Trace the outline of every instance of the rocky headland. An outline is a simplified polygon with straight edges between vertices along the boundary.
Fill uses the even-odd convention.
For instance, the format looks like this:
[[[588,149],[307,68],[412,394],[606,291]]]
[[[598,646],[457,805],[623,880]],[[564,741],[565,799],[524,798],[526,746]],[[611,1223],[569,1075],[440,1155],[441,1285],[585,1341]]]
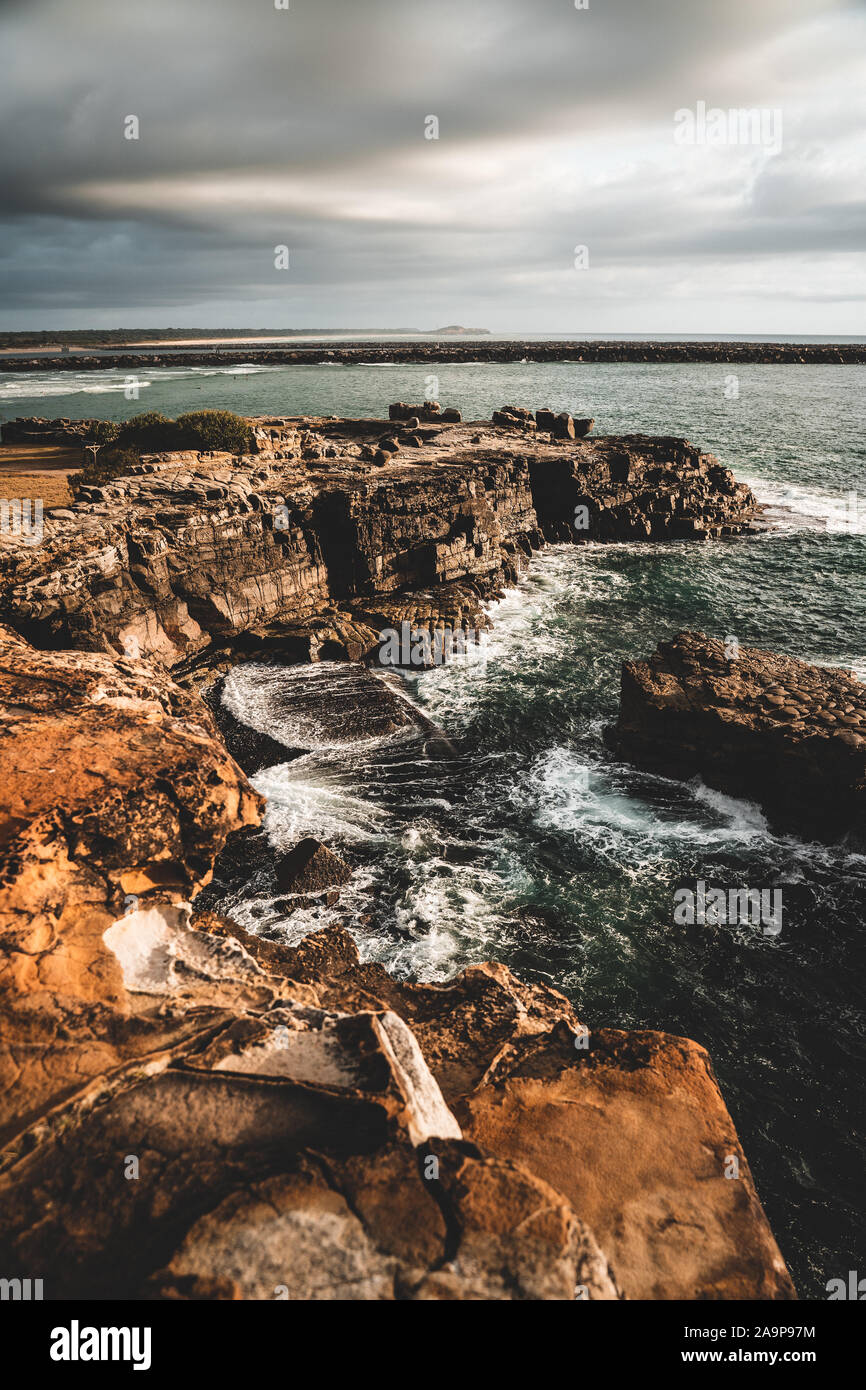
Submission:
[[[392,406],[389,420],[267,417],[253,421],[256,452],[242,457],[193,451],[145,456],[124,475],[101,484],[79,483],[74,506],[45,511],[43,543],[27,547],[0,536],[0,617],[38,647],[69,647],[139,654],[172,669],[196,659],[276,646],[296,658],[365,659],[377,652],[381,630],[407,620],[415,627],[475,630],[486,623],[481,604],[513,583],[543,541],[708,539],[747,531],[758,509],[754,497],[719,460],[681,439],[637,435],[597,437],[585,433],[593,422],[505,405],[494,422],[461,422],[459,414],[428,403]],[[4,427],[4,439],[62,437],[66,422],[18,421]]]
[[[657,1032],[592,1028],[555,989],[523,983],[500,964],[478,964],[445,984],[410,984],[361,959],[351,934],[334,924],[290,947],[216,915],[207,888],[220,864],[248,874],[264,805],[246,775],[292,756],[267,723],[254,729],[231,711],[231,668],[250,654],[306,663],[307,677],[277,683],[301,739],[309,713],[325,708],[340,740],[415,724],[426,756],[447,754],[447,733],[428,725],[390,683],[358,663],[376,656],[383,626],[403,621],[428,630],[484,626],[483,602],[512,582],[544,540],[717,538],[749,529],[756,500],[717,460],[679,439],[588,437],[590,423],[504,406],[497,422],[464,423],[434,409],[399,405],[388,420],[257,419],[255,452],[243,458],[193,453],[145,457],[122,477],[80,486],[74,506],[47,512],[41,545],[0,542],[3,629],[0,633],[0,775],[4,788],[0,878],[0,1078],[0,1255],[7,1274],[44,1278],[46,1297],[198,1299],[791,1299],[795,1294],[706,1053],[697,1043]],[[335,905],[352,870],[328,847],[306,838],[278,856],[272,868],[287,915],[317,897]]]

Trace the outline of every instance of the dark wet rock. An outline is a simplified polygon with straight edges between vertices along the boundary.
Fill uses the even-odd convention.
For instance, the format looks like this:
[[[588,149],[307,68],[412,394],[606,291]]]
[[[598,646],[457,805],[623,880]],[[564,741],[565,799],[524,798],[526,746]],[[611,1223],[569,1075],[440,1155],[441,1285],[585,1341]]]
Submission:
[[[512,406],[505,406],[493,412],[492,419],[493,424],[501,428],[513,429],[528,433],[534,433],[537,427],[530,411],[526,409]]]
[[[311,665],[252,664],[239,667],[226,678],[222,702],[238,717],[242,716],[256,728],[277,730],[285,745],[296,750],[309,750],[381,739],[402,729],[424,727],[423,717],[392,683],[357,663],[321,661]]]
[[[325,889],[346,883],[351,877],[351,870],[348,865],[319,841],[311,837],[302,839],[290,852],[278,856],[275,866],[276,879],[280,890],[301,894],[317,893]]]
[[[847,832],[866,840],[866,687],[847,671],[819,667],[759,649],[740,647],[733,652],[719,641],[688,631],[658,645],[656,652],[645,660],[623,664],[620,717],[610,739],[620,754],[641,766],[677,778],[700,776],[712,787],[759,803],[775,826],[819,839],[834,839]]]
[[[343,343],[338,348],[324,349],[319,345],[258,347],[245,344],[240,355],[233,355],[227,348],[201,347],[165,354],[142,348],[103,353],[73,352],[55,357],[18,355],[4,358],[5,372],[105,370],[109,368],[135,370],[161,365],[181,367],[253,363],[265,365],[317,363],[418,363],[434,368],[445,362],[523,363],[528,362],[605,362],[672,363],[695,362],[725,363],[866,364],[866,345],[850,343],[689,342],[590,340],[549,342],[518,339],[508,341],[471,343],[451,341],[377,344],[368,341]],[[32,420],[9,422],[3,430],[32,424]]]
[[[231,756],[248,776],[252,776],[262,769],[281,764],[293,755],[292,749],[265,733],[259,732],[235,717],[222,702],[223,679],[221,678],[201,694],[213,715],[223,741]]]
[[[714,458],[681,439],[637,435],[583,440],[573,448],[538,450],[529,456],[532,493],[540,528],[547,541],[702,539],[715,538],[747,531],[759,508],[754,495]]]

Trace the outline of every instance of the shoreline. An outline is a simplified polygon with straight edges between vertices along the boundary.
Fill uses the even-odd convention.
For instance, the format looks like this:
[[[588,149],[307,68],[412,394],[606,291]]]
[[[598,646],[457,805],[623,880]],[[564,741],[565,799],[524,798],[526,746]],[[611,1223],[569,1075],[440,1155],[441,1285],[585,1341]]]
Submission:
[[[302,347],[259,348],[239,354],[244,342],[190,351],[178,351],[167,347],[162,353],[131,347],[118,351],[69,353],[48,357],[32,353],[0,357],[4,372],[106,370],[129,367],[180,366],[206,366],[220,363],[260,365],[318,365],[325,363],[356,365],[389,362],[400,364],[466,362],[483,364],[535,362],[616,363],[719,363],[779,365],[866,365],[866,343],[838,343],[708,342],[683,340],[674,342],[609,340],[536,341],[515,339],[504,341],[468,341],[392,343],[349,341],[331,349],[319,344]]]

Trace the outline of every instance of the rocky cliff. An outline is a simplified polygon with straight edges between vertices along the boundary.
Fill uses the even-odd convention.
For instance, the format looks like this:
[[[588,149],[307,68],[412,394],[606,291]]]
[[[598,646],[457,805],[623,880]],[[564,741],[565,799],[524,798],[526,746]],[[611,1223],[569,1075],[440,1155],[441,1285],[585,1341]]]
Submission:
[[[505,408],[498,423],[462,423],[455,412],[409,417],[394,420],[256,419],[256,453],[246,457],[185,452],[146,457],[127,475],[101,485],[81,484],[73,507],[45,512],[43,543],[26,547],[0,536],[0,617],[39,647],[94,649],[147,656],[170,668],[204,653],[274,641],[301,657],[365,657],[376,650],[380,628],[402,621],[452,628],[484,625],[479,604],[513,582],[543,540],[700,539],[746,530],[757,506],[751,493],[715,459],[682,440],[636,436],[577,439],[570,418]]]
[[[257,823],[261,803],[219,740],[208,710],[152,663],[77,651],[38,652],[9,630],[0,633],[0,773],[4,807],[0,848],[0,1145],[0,1260],[7,1276],[43,1278],[46,1296],[196,1299],[449,1299],[790,1298],[794,1294],[705,1052],[692,1042],[655,1033],[594,1032],[553,989],[524,985],[500,965],[478,965],[444,986],[401,984],[375,965],[362,965],[351,940],[339,927],[315,933],[293,949],[254,937],[196,907],[195,898],[227,838]],[[300,847],[289,870],[310,887],[334,869],[314,848]]]

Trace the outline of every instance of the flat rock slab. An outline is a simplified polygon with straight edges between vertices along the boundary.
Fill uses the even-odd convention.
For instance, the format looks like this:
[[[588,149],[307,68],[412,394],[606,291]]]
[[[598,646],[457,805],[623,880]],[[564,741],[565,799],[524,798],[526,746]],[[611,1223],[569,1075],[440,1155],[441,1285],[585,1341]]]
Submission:
[[[548,1044],[513,1063],[454,1108],[466,1136],[499,1156],[517,1158],[569,1200],[595,1233],[611,1262],[619,1286],[628,1299],[791,1299],[796,1294],[761,1206],[747,1164],[705,1051],[694,1042],[657,1033],[600,1031],[588,1035],[586,1051]]]
[[[758,802],[775,826],[824,840],[851,833],[858,841],[866,837],[866,686],[845,670],[813,666],[793,658],[742,646],[733,654],[724,644],[699,633],[680,633],[670,641],[661,641],[652,657],[623,665],[619,722],[609,739],[621,755],[639,765],[675,778],[701,777],[714,788]]]

